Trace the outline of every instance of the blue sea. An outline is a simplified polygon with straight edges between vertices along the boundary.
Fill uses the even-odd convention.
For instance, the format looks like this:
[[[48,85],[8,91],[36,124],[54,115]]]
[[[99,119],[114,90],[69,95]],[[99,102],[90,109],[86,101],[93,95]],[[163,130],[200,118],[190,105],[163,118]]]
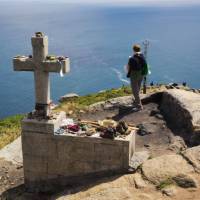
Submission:
[[[124,66],[127,62],[128,58],[132,53],[132,44],[137,43],[141,43],[146,39],[150,40],[150,45],[148,53],[148,61],[152,72],[148,79],[157,83],[181,82],[186,81],[191,87],[200,88],[200,7],[159,7],[104,5],[85,5],[61,3],[40,3],[36,2],[29,3],[23,2],[0,2],[0,118],[20,113],[25,113],[31,111],[34,107],[34,81],[32,72],[13,72],[12,57],[16,55],[28,55],[32,53],[31,40],[31,36],[37,31],[43,31],[49,38],[49,54],[70,56],[71,62],[71,72],[62,78],[57,74],[51,74],[51,97],[55,102],[64,94],[73,92],[82,95],[106,89],[119,87],[128,84],[128,80],[125,75]]]

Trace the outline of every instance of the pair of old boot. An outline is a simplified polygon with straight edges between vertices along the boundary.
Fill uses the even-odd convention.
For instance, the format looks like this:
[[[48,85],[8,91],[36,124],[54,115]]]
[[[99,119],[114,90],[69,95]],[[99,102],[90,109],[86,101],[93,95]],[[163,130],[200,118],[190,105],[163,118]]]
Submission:
[[[135,99],[132,104],[133,108],[132,107],[132,111],[136,112],[144,109],[143,108],[143,107],[141,103],[140,104],[136,103]]]
[[[125,121],[120,121],[116,127],[116,131],[122,135],[126,135],[126,134],[128,130],[128,126]]]

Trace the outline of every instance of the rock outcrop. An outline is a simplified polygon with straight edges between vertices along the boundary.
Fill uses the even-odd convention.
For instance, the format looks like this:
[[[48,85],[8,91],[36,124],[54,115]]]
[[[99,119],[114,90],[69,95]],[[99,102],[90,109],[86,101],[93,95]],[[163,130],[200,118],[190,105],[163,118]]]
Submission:
[[[9,161],[13,163],[13,164],[22,165],[22,154],[21,141],[21,137],[18,137],[16,140],[6,146],[2,149],[0,151],[0,160],[1,158],[7,161]]]
[[[135,170],[142,164],[150,157],[150,152],[146,151],[143,151],[139,152],[135,152],[130,160],[130,164],[129,164],[131,168],[133,168]]]
[[[108,101],[103,101],[90,105],[88,109],[90,110],[88,111],[97,111],[108,110],[117,109],[125,107],[132,106],[133,102],[133,96],[131,95],[132,96],[127,96],[119,97],[107,100]],[[156,92],[154,93],[146,94],[142,94],[140,95],[142,103],[145,104],[152,102],[160,103],[161,98],[162,96],[162,92]]]
[[[196,172],[200,173],[200,146],[195,146],[197,147],[190,148],[183,152],[183,156],[192,164],[195,169]]]
[[[75,93],[71,93],[67,94],[63,96],[60,97],[59,102],[62,102],[68,100],[74,99],[78,97],[79,97],[79,95]]]
[[[137,189],[141,189],[146,187],[147,186],[141,175],[142,174],[137,173],[135,174],[134,175],[134,180],[135,186]]]
[[[131,105],[133,101],[133,97],[131,96],[126,96],[122,97],[119,97],[111,99],[106,101],[102,101],[91,105],[91,106],[88,107],[89,111],[95,111],[110,110],[118,108],[122,106],[126,106]]]
[[[175,89],[174,89],[163,92],[163,95],[161,103],[161,110],[164,114],[167,120],[172,123],[174,127],[176,127],[180,129],[184,129],[187,133],[186,138],[191,144],[196,145],[200,144],[200,95],[190,91],[181,90]]]
[[[175,125],[178,127],[185,128],[189,131],[193,132],[194,131],[199,131],[197,130],[200,126],[200,95],[189,91],[174,89],[166,91],[165,91],[162,98],[161,109],[169,121],[170,120],[177,124]]]
[[[166,181],[168,179],[172,179],[176,177],[185,175],[185,176],[190,173],[194,172],[194,171],[193,167],[189,164],[188,163],[182,156],[178,155],[164,155],[159,157],[158,157],[148,160],[144,163],[142,167],[142,171],[145,177],[151,182],[157,185],[158,185],[162,182]]]
[[[178,153],[186,149],[187,148],[187,144],[186,146],[185,142],[182,137],[178,136],[174,136],[176,137],[172,137],[170,142],[172,143],[169,145],[169,149],[177,153]]]

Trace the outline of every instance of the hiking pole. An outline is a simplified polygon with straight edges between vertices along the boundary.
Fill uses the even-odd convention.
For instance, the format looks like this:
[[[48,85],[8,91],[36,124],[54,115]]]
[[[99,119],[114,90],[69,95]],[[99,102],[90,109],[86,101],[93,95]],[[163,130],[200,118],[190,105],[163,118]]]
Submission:
[[[147,61],[147,57],[148,47],[150,46],[150,42],[147,40],[146,39],[143,43],[144,47],[144,56],[146,61]],[[145,75],[143,82],[143,94],[146,94],[146,86],[147,82],[147,78]]]

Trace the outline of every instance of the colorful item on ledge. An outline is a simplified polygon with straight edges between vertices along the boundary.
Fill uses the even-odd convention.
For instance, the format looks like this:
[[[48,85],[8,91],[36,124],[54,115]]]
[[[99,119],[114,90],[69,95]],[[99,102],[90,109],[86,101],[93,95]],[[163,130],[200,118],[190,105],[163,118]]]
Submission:
[[[106,120],[101,120],[103,121],[99,120],[98,123],[99,125],[104,127],[108,127],[106,128],[111,127],[116,127],[117,126],[117,122],[113,120],[109,120],[105,119]]]
[[[54,133],[59,135],[64,134],[65,130],[64,132],[64,129],[61,128],[59,129]]]
[[[101,133],[100,136],[100,137],[110,139],[114,139],[116,135],[116,130],[113,128],[107,128],[104,130],[105,131]]]
[[[45,35],[41,32],[36,32],[35,35],[37,37],[43,37]]]
[[[46,55],[46,59],[52,61],[57,59],[56,56],[52,55],[48,55],[47,57]]]
[[[70,131],[77,132],[81,129],[80,128],[78,125],[68,125],[67,127]]]

